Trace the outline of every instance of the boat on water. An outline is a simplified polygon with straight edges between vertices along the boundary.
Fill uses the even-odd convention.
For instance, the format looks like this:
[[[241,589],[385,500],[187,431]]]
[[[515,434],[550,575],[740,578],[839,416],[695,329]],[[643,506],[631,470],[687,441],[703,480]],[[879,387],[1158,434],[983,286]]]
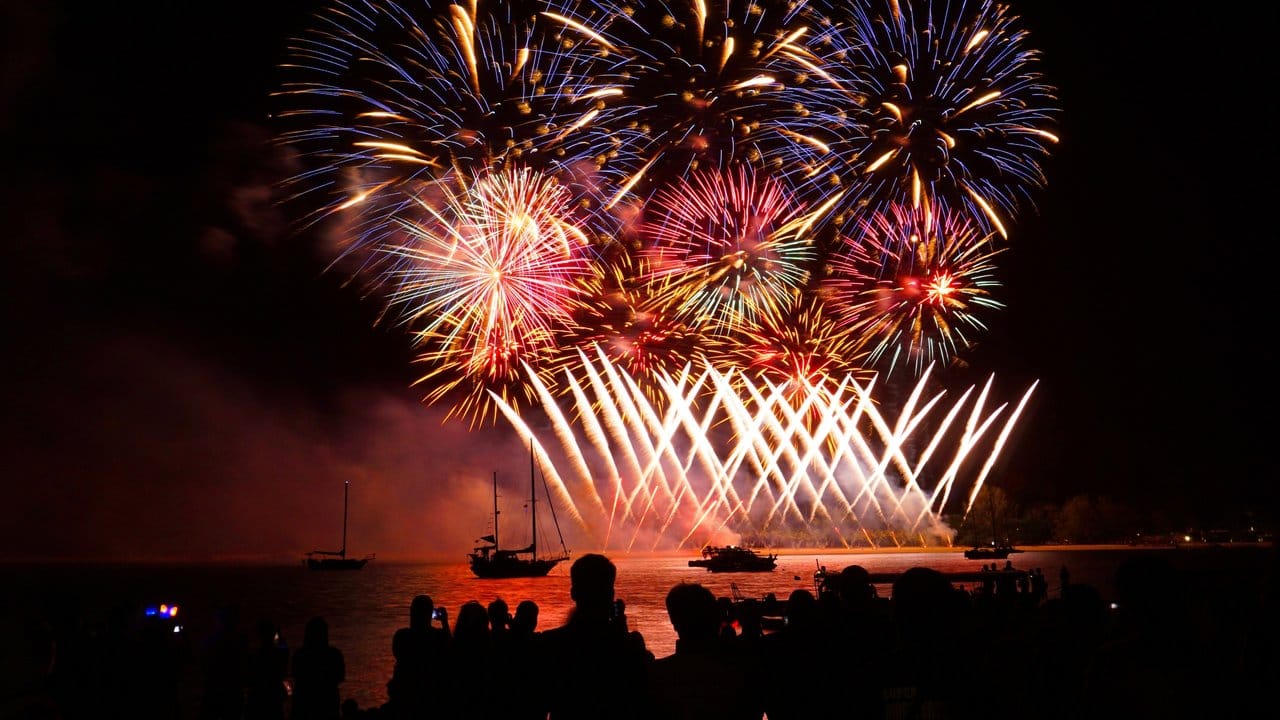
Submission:
[[[733,545],[725,546],[708,546],[703,547],[700,558],[688,561],[689,567],[702,567],[711,572],[768,572],[775,570],[777,558],[776,554],[762,555],[753,550]]]
[[[344,486],[344,499],[342,545],[340,549],[336,551],[314,550],[307,553],[303,562],[309,570],[357,570],[362,569],[376,556],[372,554],[361,557],[346,557],[349,498],[349,481],[345,481]]]
[[[1006,559],[1012,554],[1022,553],[1024,551],[1008,544],[1002,543],[985,546],[975,546],[964,551],[965,559],[976,560]]]
[[[994,493],[989,493],[988,497],[990,509],[991,543],[984,545],[975,545],[971,548],[964,551],[965,558],[972,560],[996,560],[1007,559],[1009,555],[1024,552],[1010,544],[1006,539],[1001,541],[997,520]]]
[[[498,523],[499,515],[496,470],[493,476],[493,534],[481,537],[476,541],[484,544],[477,546],[468,555],[471,570],[478,578],[489,579],[540,577],[546,576],[556,565],[569,559],[569,555],[564,543],[545,482],[545,475],[543,483],[561,547],[561,554],[538,557],[537,509],[535,461],[531,444],[530,451],[530,494],[531,542],[527,547],[516,549],[504,549],[499,544]]]

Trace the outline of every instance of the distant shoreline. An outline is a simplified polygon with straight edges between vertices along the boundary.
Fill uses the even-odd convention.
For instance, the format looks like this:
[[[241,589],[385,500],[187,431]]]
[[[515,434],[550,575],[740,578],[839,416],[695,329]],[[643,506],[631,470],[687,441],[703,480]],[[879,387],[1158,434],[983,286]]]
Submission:
[[[264,566],[279,567],[298,566],[301,571],[305,569],[299,561],[280,557],[257,557],[230,558],[159,558],[130,560],[75,558],[20,558],[0,559],[0,567],[35,567],[114,566],[118,567],[179,566],[198,567],[211,566]],[[1271,549],[1273,541],[1260,542],[1149,544],[1090,544],[1014,545],[1018,549],[1025,552],[1127,551],[1140,550],[1184,550],[1239,549],[1251,548]],[[935,554],[952,554],[964,552],[970,546],[909,546],[885,548],[858,547],[850,548],[790,548],[750,546],[753,550],[775,554],[780,557],[810,555],[850,555]],[[599,551],[590,549],[570,552],[574,557],[591,552],[599,552],[612,557],[680,557],[697,555],[697,547],[680,550],[644,551]],[[432,556],[379,556],[376,564],[463,564],[463,561]]]
[[[1162,550],[1184,550],[1226,548],[1272,548],[1273,542],[1239,542],[1231,543],[1123,544],[1068,544],[1046,545],[1014,545],[1016,549],[1026,552],[1090,551],[1119,550],[1130,551],[1139,549]],[[914,547],[906,546],[895,548],[818,548],[772,549],[768,550],[779,555],[798,555],[827,554],[846,555],[869,554],[922,553],[963,553],[970,546],[934,547]]]

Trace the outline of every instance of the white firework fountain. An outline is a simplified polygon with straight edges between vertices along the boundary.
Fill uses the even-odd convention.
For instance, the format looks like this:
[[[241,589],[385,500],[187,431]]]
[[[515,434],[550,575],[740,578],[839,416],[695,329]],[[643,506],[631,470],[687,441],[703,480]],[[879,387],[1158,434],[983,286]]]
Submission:
[[[598,350],[595,361],[582,352],[579,373],[565,372],[567,393],[560,398],[530,370],[529,377],[538,392],[547,421],[536,430],[498,395],[492,399],[524,441],[533,445],[550,487],[578,525],[603,551],[676,549],[735,538],[767,546],[880,547],[947,545],[953,533],[941,516],[951,498],[967,514],[1036,386],[1032,385],[1011,410],[1008,402],[988,407],[993,377],[979,389],[972,385],[948,404],[945,389],[925,397],[929,372],[924,373],[894,419],[885,416],[873,398],[874,379],[862,385],[851,377],[829,382],[779,385],[755,381],[737,372],[687,366],[677,375],[660,377],[661,396],[651,402],[635,380]]]

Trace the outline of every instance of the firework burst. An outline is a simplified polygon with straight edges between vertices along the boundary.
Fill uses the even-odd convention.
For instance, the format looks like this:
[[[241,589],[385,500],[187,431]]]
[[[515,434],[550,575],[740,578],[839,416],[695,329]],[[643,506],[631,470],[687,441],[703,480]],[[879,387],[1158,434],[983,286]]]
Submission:
[[[993,259],[1000,251],[991,249],[991,236],[965,214],[951,211],[938,202],[917,209],[899,205],[863,219],[850,239],[850,253],[833,261],[837,276],[865,278],[860,282],[842,282],[833,286],[833,301],[849,322],[857,324],[862,333],[872,338],[868,364],[887,366],[890,372],[899,364],[908,366],[918,375],[926,365],[945,362],[973,344],[972,334],[986,329],[979,315],[1004,306],[990,295],[998,286]],[[865,263],[870,256],[884,259],[879,269],[867,271]],[[877,271],[878,279],[867,281]]]
[[[811,231],[816,214],[801,211],[778,182],[757,175],[746,166],[739,166],[736,172],[701,171],[655,194],[652,213],[641,225],[645,244],[640,253],[649,263],[649,282],[676,318],[710,334],[728,334],[770,316],[778,316],[791,298],[809,283],[811,265],[816,257]]]
[[[869,0],[852,4],[809,0],[425,0],[409,5],[371,0],[337,0],[292,47],[281,92],[282,142],[298,150],[307,167],[285,185],[290,200],[309,204],[303,226],[323,220],[338,232],[337,261],[384,294],[388,310],[416,339],[426,403],[452,402],[450,414],[481,422],[503,418],[529,440],[534,434],[520,413],[541,410],[564,447],[562,499],[612,532],[686,542],[697,532],[730,528],[769,534],[804,528],[828,542],[881,544],[941,532],[941,511],[979,438],[995,427],[1003,408],[987,413],[983,389],[965,423],[959,419],[970,390],[925,432],[941,396],[921,400],[931,367],[960,362],[994,309],[996,241],[1046,178],[1039,164],[1055,141],[1053,95],[1013,14],[994,0]],[[877,370],[907,369],[921,379],[891,426],[870,398]],[[1022,405],[1006,422],[968,497],[975,497]],[[957,426],[955,456],[936,468],[935,460]],[[928,442],[918,457],[907,456],[918,439]]]
[[[844,5],[847,14],[839,18],[842,30],[829,36],[842,44],[837,74],[842,85],[854,89],[866,102],[823,134],[832,152],[809,166],[819,191],[830,192],[832,174],[846,179],[834,187],[853,188],[844,207],[866,205],[875,210],[896,202],[917,206],[939,197],[979,218],[987,229],[1007,238],[1007,222],[1046,180],[1039,163],[1057,140],[1055,90],[1045,83],[1037,68],[1040,53],[1027,45],[1027,33],[1007,6],[988,0],[941,2],[902,0],[872,0]]]
[[[693,357],[710,351],[714,343],[663,312],[661,305],[649,293],[643,281],[643,263],[619,246],[614,246],[599,258],[598,272],[587,278],[581,293],[582,298],[574,317],[574,326],[561,335],[558,350],[548,362],[547,376],[558,377],[565,373],[577,373],[580,360],[580,349],[594,346],[611,362],[627,371],[651,398],[656,398],[658,390],[657,377],[675,371]]]
[[[546,2],[481,0],[457,4],[433,0],[414,5],[358,1],[339,3],[317,15],[315,28],[293,41],[284,71],[287,79],[277,97],[283,107],[278,114],[291,127],[279,139],[300,151],[313,166],[290,181],[289,190],[315,208],[311,221],[340,214],[344,226],[341,254],[374,277],[396,255],[379,252],[384,245],[400,245],[403,215],[413,219],[423,189],[449,173],[477,175],[515,163],[556,176],[585,208],[599,204],[597,197],[609,193],[600,169],[619,142],[594,123],[599,99],[611,91],[595,79],[598,58],[589,35],[561,36],[563,26],[540,13]]]
[[[666,178],[681,176],[694,170],[724,168],[744,162],[780,175],[804,169],[787,161],[797,155],[826,152],[813,134],[834,115],[843,117],[850,103],[856,101],[830,72],[828,55],[837,52],[836,45],[824,39],[820,23],[806,0],[682,0],[635,3],[622,0],[585,4],[574,11],[581,27],[591,27],[618,49],[603,82],[624,92],[610,99],[601,116],[636,150],[619,159],[631,163],[631,172],[614,201],[631,192],[644,199]]]
[[[760,325],[743,332],[743,341],[736,346],[736,357],[733,363],[742,366],[747,373],[767,382],[789,384],[796,388],[822,384],[833,378],[870,375],[861,364],[869,353],[864,347],[868,338],[858,330],[859,323],[851,323],[821,302],[811,297],[797,301],[781,315],[766,317]]]
[[[472,414],[482,408],[486,389],[520,385],[521,364],[553,350],[563,329],[572,325],[583,282],[595,272],[590,242],[577,224],[570,192],[550,178],[526,169],[508,169],[488,174],[461,187],[451,182],[438,183],[434,195],[417,198],[418,220],[404,223],[410,243],[385,250],[396,256],[395,271],[387,275],[390,302],[425,349],[419,359],[437,368],[422,378],[435,383],[430,400],[446,395],[465,379],[479,382],[472,390],[477,403],[464,403]],[[440,381],[452,374],[452,382]]]

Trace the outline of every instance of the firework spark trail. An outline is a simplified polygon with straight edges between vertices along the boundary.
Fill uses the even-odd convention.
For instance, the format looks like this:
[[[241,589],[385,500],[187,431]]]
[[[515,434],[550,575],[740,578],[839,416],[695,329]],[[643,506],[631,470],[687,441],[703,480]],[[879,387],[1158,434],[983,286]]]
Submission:
[[[944,474],[941,486],[949,488],[953,485],[960,469],[960,465],[970,451],[978,442],[1007,406],[999,405],[986,419],[979,423],[978,418],[989,394],[991,383],[990,378],[976,399],[963,435],[958,442],[957,453],[951,465]],[[966,516],[972,505],[972,501],[966,506],[964,512]]]
[[[523,329],[530,335],[542,335],[550,345],[558,327],[571,322],[572,306],[579,289],[573,281],[590,273],[592,265],[583,248],[588,244],[580,229],[572,224],[568,192],[555,182],[524,169],[483,176],[461,192],[447,192],[441,209],[421,201],[423,220],[404,223],[414,243],[386,250],[410,262],[392,274],[391,304],[403,306],[406,321],[427,320],[418,332],[432,336],[442,333],[448,343],[469,335],[515,334]]]
[[[530,381],[536,388],[538,397],[542,404],[543,409],[547,412],[561,444],[570,454],[570,461],[572,469],[576,470],[579,478],[591,478],[585,459],[573,441],[574,430],[545,384],[526,363],[525,368],[530,377]],[[597,513],[601,515],[605,514],[603,502],[594,483],[582,482],[583,493]]]
[[[988,228],[1007,238],[1004,218],[1014,216],[1021,205],[1031,206],[1031,192],[1045,186],[1046,179],[1039,163],[1058,139],[1053,129],[1057,119],[1056,90],[1045,82],[1038,68],[1040,53],[1028,46],[1028,34],[1008,7],[993,0],[957,0],[953,2],[872,0],[846,4],[834,19],[841,28],[828,36],[840,46],[839,82],[866,94],[865,106],[832,124],[833,133],[819,135],[831,150],[811,172],[820,179],[827,172],[861,177],[851,207],[865,202],[874,210],[896,202],[918,208],[940,198],[964,209]],[[824,186],[811,182],[810,189],[822,192]]]
[[[604,414],[605,426],[609,432],[609,436],[603,439],[607,444],[596,444],[596,450],[602,453],[611,453],[607,440],[613,439],[618,442],[619,447],[623,452],[634,482],[632,491],[624,496],[627,509],[627,517],[631,516],[634,494],[647,490],[639,461],[634,448],[629,442],[621,442],[616,439],[626,437],[626,428],[616,403],[600,400],[608,397],[608,390],[595,365],[584,356],[581,368],[585,373],[596,398],[595,403],[586,407],[579,406],[579,413],[584,414],[598,411]],[[570,381],[576,385],[579,382],[570,375]]]
[[[1038,380],[1028,389],[1019,402],[1016,408],[1002,429],[991,455],[986,461],[974,482],[965,510],[966,516],[971,509],[986,479],[994,464],[995,457],[1003,447],[1012,431],[1017,420],[1023,411],[1034,390],[1038,385]]]
[[[717,411],[723,404],[720,390],[715,391],[708,399],[704,398],[702,387],[711,377],[710,371],[705,371],[685,390],[691,368],[686,366],[678,382],[666,376],[663,384],[672,411],[678,413],[680,420],[680,427],[693,442],[694,448],[706,474],[710,479],[709,488],[694,508],[695,518],[692,527],[700,527],[704,519],[708,517],[718,508],[726,509],[725,517],[732,517],[739,512],[745,512],[745,507],[730,479],[737,469],[733,463],[723,464],[716,459],[716,451],[710,441],[710,434]],[[698,399],[706,399],[708,404],[702,418],[696,418],[693,413],[693,406]],[[677,515],[673,512],[661,529],[663,534]],[[687,535],[681,542],[688,541]]]
[[[623,517],[630,516],[630,501],[626,498],[622,478],[612,453],[605,452],[600,454],[606,465],[606,474],[612,495],[604,539],[605,546],[607,546],[619,509],[619,502],[623,503],[622,508]],[[584,437],[592,447],[607,447],[606,434],[593,411],[577,415],[583,426]],[[566,384],[569,388],[578,408],[592,407],[580,385],[572,375],[566,372]],[[561,426],[557,426],[562,446],[568,447],[576,460],[585,468],[585,460],[580,452],[576,452],[577,444],[572,440],[573,434],[565,422],[566,432],[559,432]],[[591,477],[591,471],[584,469],[582,473],[583,477]],[[558,418],[562,418],[564,414],[554,414]],[[558,408],[557,404],[553,402],[552,406]]]
[[[846,546],[856,534],[878,546],[871,533],[884,533],[887,543],[902,544],[901,534],[942,533],[941,508],[967,463],[982,462],[981,478],[991,469],[1035,387],[1025,392],[1015,413],[1006,413],[1008,403],[987,409],[994,378],[988,380],[974,399],[972,386],[946,407],[943,391],[925,396],[925,377],[895,418],[883,417],[871,397],[875,379],[862,387],[852,378],[808,388],[801,403],[780,385],[762,384],[706,366],[695,375],[690,368],[663,381],[669,400],[662,408],[646,403],[641,388],[599,350],[594,358],[583,356],[582,376],[588,380],[575,395],[579,416],[595,407],[603,412],[604,425],[577,427],[557,408],[560,401],[546,387],[539,397],[549,414],[571,481],[547,458],[559,487],[576,498],[575,517],[596,516],[610,538],[625,530],[624,548],[633,549],[642,533],[652,533],[654,550],[665,540],[682,547],[701,534],[722,532],[775,533],[788,527],[831,532]],[[589,491],[570,492],[576,485],[598,483],[619,495],[629,486],[631,507],[620,512]],[[630,471],[614,465],[612,474],[592,472],[593,461],[582,451],[589,447],[607,463],[613,452],[632,457]],[[930,488],[921,482],[943,441],[956,448]],[[751,497],[740,494],[736,478],[744,461],[757,478],[747,483]],[[713,441],[711,430],[727,421],[735,440],[724,445]],[[981,444],[1003,418],[999,437],[984,459],[979,456]],[[527,427],[517,411],[505,406],[502,412],[524,434]],[[969,413],[957,439],[951,440],[953,423],[969,404]],[[944,406],[942,422],[928,422]],[[911,457],[917,438],[925,449]],[[598,522],[584,519],[579,524],[594,528]],[[812,423],[815,412],[825,420]]]
[[[580,512],[570,492],[558,473],[554,464],[531,429],[517,412],[500,397],[495,395],[494,400],[500,412],[504,414],[524,443],[529,444],[535,449],[536,456],[550,487],[556,490],[562,505],[568,509],[571,518],[576,521],[583,530],[591,532],[592,528]]]
[[[770,385],[768,394],[763,393],[754,383],[744,381],[748,397],[763,409],[758,415],[764,419],[764,426],[770,435],[758,434],[756,442],[760,452],[768,456],[766,472],[777,473],[782,481],[781,486],[785,504],[779,499],[770,510],[763,523],[765,527],[769,526],[779,509],[785,505],[786,511],[794,513],[799,519],[803,519],[804,514],[798,503],[797,494],[802,485],[814,495],[814,487],[802,463],[795,447],[796,443],[814,442],[801,421],[811,406],[819,400],[817,393],[805,393],[799,408],[795,410],[785,401],[786,389],[777,385]],[[789,478],[778,462],[784,456],[793,471]],[[823,474],[829,474],[832,469],[820,460],[818,471]],[[825,514],[825,507],[817,506]]]

